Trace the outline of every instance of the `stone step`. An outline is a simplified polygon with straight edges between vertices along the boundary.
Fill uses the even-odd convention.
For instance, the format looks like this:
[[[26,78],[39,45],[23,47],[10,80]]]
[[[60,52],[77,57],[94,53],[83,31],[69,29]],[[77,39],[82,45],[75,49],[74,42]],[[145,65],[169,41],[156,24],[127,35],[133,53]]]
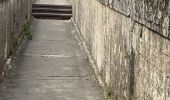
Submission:
[[[62,9],[72,9],[72,5],[61,5],[47,4],[33,4],[32,7],[35,8],[49,8]]]
[[[43,19],[50,19],[63,20],[71,19],[72,15],[73,14],[65,14],[51,13],[32,13],[32,14],[34,18]]]
[[[72,14],[72,9],[61,9],[47,8],[33,8],[32,11],[32,13],[55,13],[68,14]]]

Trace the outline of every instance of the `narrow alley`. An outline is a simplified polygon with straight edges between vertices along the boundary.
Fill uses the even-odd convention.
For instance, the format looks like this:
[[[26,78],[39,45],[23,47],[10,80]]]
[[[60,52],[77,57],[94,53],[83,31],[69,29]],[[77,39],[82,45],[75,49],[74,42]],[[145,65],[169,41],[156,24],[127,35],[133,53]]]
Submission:
[[[170,0],[0,0],[0,100],[170,100]]]
[[[76,40],[72,31],[72,24],[70,20],[59,20],[37,19],[33,19],[31,26],[31,31],[33,35],[31,40],[24,40],[15,57],[11,64],[11,70],[6,78],[5,77],[0,85],[0,100],[104,100],[103,94],[102,90],[97,81],[93,73],[91,66],[79,44]],[[65,0],[42,0],[38,3],[61,4],[70,4]]]

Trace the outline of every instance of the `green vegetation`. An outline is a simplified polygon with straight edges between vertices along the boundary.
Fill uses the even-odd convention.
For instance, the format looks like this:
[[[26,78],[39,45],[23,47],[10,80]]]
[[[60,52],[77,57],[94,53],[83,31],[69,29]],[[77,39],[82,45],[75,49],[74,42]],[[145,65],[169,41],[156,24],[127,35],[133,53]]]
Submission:
[[[104,92],[104,93],[106,100],[112,100],[113,99],[111,89],[111,87],[105,87]]]
[[[30,31],[30,25],[31,24],[27,23],[23,26],[23,31],[30,41],[31,39],[32,41],[32,33]]]

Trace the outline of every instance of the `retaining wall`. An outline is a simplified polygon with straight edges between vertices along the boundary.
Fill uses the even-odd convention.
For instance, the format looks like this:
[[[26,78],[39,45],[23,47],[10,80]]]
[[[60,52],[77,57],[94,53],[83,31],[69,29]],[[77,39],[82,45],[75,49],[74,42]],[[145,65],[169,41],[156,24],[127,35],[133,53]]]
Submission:
[[[32,2],[31,0],[0,0],[0,74],[3,74],[5,69],[3,67],[6,60],[15,50],[16,46],[18,45],[18,41],[19,39],[24,33],[22,32],[24,24],[26,24],[29,20],[31,16],[31,12]]]
[[[84,44],[85,49],[89,52],[89,57],[93,58],[96,68],[98,72],[105,84],[105,89],[107,96],[111,96],[113,100],[170,100],[170,1],[168,0],[69,0],[73,5],[73,20],[76,25],[77,30],[72,31],[78,33],[81,39]]]

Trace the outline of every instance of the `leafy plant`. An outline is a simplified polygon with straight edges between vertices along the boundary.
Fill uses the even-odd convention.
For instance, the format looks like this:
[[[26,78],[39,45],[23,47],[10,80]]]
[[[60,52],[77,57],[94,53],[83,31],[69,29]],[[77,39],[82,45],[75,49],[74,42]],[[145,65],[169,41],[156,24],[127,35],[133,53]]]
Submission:
[[[23,30],[23,31],[30,41],[31,39],[32,41],[32,33],[30,31],[30,25],[28,23],[24,25]]]

